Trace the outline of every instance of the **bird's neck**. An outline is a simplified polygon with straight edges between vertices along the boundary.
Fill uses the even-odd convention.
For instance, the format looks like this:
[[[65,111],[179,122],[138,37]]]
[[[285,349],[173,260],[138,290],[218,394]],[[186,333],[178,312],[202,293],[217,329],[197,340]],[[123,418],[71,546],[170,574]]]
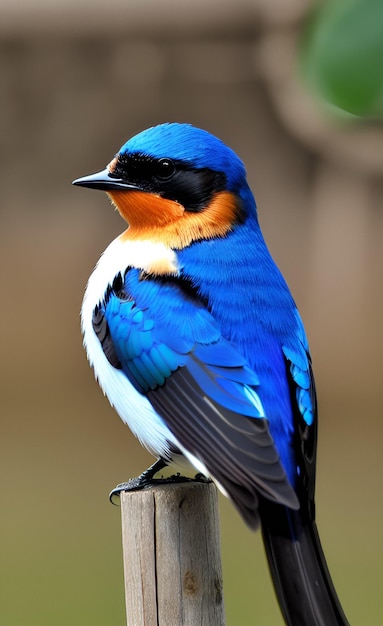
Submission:
[[[204,292],[208,293],[210,289],[215,290],[221,286],[223,295],[224,291],[230,291],[233,297],[253,293],[257,290],[257,286],[265,285],[270,282],[280,281],[284,282],[269,252],[264,240],[256,219],[248,218],[246,222],[237,226],[223,238],[216,238],[197,242],[189,247],[177,252],[180,267],[195,285],[200,293]]]
[[[258,331],[263,338],[266,334],[276,335],[282,333],[287,317],[292,316],[295,309],[291,295],[279,270],[272,259],[255,218],[249,218],[247,222],[237,227],[224,238],[199,242],[177,253],[182,273],[194,287],[201,298],[206,302],[208,307],[219,321],[224,335],[234,337],[238,336],[240,341],[249,341],[245,336],[252,337],[254,341]]]

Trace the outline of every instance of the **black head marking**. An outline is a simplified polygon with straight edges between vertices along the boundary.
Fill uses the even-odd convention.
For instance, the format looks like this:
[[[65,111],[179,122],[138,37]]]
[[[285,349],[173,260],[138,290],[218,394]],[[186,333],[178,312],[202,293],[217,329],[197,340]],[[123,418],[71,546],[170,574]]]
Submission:
[[[115,177],[135,185],[144,191],[155,193],[164,198],[175,201],[183,205],[186,210],[192,212],[198,212],[204,209],[209,203],[214,193],[226,189],[227,180],[225,174],[208,168],[195,168],[182,161],[165,158],[158,159],[139,153],[132,154],[119,154],[111,178]]]

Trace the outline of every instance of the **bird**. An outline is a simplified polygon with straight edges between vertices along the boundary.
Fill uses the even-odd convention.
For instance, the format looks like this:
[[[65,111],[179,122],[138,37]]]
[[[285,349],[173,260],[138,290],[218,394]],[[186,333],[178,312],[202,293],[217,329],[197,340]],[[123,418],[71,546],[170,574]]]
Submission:
[[[348,624],[329,573],[315,521],[315,483],[317,435],[317,403],[311,356],[302,320],[286,282],[270,254],[259,225],[257,205],[247,180],[246,168],[236,153],[218,138],[207,131],[186,123],[168,122],[147,129],[130,138],[102,171],[76,179],[74,185],[105,191],[128,227],[107,246],[89,279],[82,304],[81,325],[87,357],[104,394],[144,447],[157,459],[152,466],[131,482],[134,489],[152,483],[156,474],[166,466],[186,460],[198,473],[213,481],[232,502],[247,525],[255,531],[260,525],[269,567],[282,615],[288,626],[344,626]]]

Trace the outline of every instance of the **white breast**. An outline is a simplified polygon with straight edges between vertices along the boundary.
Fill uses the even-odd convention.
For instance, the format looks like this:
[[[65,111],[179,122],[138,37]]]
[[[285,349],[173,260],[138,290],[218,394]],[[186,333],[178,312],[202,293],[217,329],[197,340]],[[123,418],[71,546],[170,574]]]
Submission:
[[[176,446],[177,442],[160,417],[155,411],[146,397],[139,393],[129,381],[122,371],[113,367],[108,361],[103,352],[102,347],[94,331],[92,324],[92,317],[94,309],[103,299],[108,286],[112,285],[115,276],[120,272],[123,277],[125,270],[129,267],[135,267],[148,272],[153,265],[167,263],[174,268],[178,267],[177,256],[173,251],[162,244],[148,241],[125,241],[121,238],[117,238],[110,244],[101,257],[95,269],[91,275],[86,289],[81,312],[81,325],[84,338],[84,344],[90,364],[93,366],[96,377],[103,391],[122,419],[148,450],[155,456],[166,456],[169,442]]]

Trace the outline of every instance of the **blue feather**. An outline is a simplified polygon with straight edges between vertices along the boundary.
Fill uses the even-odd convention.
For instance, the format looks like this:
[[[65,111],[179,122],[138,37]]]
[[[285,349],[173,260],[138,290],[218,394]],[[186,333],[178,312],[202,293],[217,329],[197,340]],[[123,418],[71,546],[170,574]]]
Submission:
[[[179,367],[186,367],[206,395],[226,409],[250,417],[263,417],[264,413],[261,401],[256,391],[259,379],[255,371],[249,367],[246,359],[233,345],[223,338],[216,321],[198,299],[185,298],[181,288],[175,284],[165,284],[161,287],[159,282],[149,280],[137,281],[138,271],[130,270],[126,273],[125,286],[133,300],[121,300],[113,291],[103,309],[119,360],[126,374],[140,392],[144,393],[162,386]]]

